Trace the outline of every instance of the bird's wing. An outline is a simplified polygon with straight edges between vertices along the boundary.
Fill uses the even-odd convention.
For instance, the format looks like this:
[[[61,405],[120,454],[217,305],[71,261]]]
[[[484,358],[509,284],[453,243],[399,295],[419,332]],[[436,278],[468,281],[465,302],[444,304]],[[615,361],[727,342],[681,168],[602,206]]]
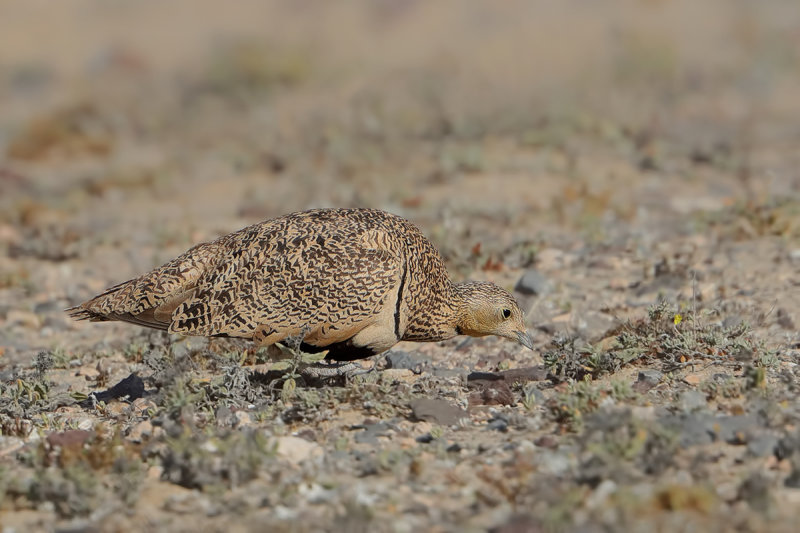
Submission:
[[[80,305],[67,310],[70,316],[78,320],[103,321],[118,320],[165,330],[169,328],[172,313],[179,304],[191,296],[198,281],[211,269],[217,265],[224,253],[225,247],[221,239],[213,242],[197,245],[178,257],[142,276],[111,287],[103,293]]]
[[[398,284],[402,262],[397,249],[392,249],[384,233],[367,232],[358,237],[346,233],[289,235],[274,233],[252,240],[246,251],[230,253],[218,266],[201,277],[196,284],[192,297],[180,303],[173,314],[170,331],[188,335],[223,335],[250,338],[267,343],[276,342],[288,336],[311,331],[320,345],[350,338],[373,319],[383,313],[391,291]]]

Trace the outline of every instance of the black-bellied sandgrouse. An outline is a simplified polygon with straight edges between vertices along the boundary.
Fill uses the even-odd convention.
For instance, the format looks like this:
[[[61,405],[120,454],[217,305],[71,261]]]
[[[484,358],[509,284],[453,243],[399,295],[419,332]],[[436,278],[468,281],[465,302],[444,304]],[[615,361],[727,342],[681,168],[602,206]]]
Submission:
[[[240,337],[265,345],[299,337],[301,350],[313,353],[328,350],[326,360],[353,361],[384,352],[400,341],[440,341],[462,334],[474,336],[499,335],[533,348],[518,304],[507,291],[489,282],[452,283],[437,248],[412,223],[395,215],[375,209],[317,209],[290,214],[256,224],[195,247],[153,271],[113,287],[86,302],[67,310],[73,318],[95,321],[124,321],[185,335]]]

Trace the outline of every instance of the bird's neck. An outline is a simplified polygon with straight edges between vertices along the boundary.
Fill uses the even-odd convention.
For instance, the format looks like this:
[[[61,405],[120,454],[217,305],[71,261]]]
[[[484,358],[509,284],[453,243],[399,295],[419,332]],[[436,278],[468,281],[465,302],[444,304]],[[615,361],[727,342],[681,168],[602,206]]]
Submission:
[[[453,283],[448,280],[439,291],[429,293],[425,299],[418,302],[419,306],[419,315],[412,318],[408,324],[403,336],[403,340],[426,342],[446,340],[463,333],[462,326],[463,326],[468,293],[464,289],[464,284]]]
[[[470,304],[475,298],[479,283],[470,281],[457,283],[452,284],[453,295],[451,300],[455,305],[455,312],[451,320],[453,327],[457,334],[463,334],[473,336],[483,336],[484,334],[478,332],[478,328],[473,313],[469,312]]]

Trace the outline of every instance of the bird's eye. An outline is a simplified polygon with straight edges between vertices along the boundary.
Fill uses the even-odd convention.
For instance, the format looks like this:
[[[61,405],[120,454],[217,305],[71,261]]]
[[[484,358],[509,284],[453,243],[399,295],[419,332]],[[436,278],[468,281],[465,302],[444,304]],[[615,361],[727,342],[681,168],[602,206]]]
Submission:
[[[502,315],[504,319],[506,319],[510,318],[511,314],[511,310],[506,308],[502,310]]]

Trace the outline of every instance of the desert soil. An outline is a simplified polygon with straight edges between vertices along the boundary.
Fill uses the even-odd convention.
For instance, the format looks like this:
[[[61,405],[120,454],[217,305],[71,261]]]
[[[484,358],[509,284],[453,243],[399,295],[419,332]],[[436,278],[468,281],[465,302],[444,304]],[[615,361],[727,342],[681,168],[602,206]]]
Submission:
[[[796,531],[800,512],[800,170],[800,4],[793,2],[682,1],[435,3],[394,0],[375,2],[113,2],[4,2],[0,10],[0,531],[37,531]],[[270,352],[236,340],[175,337],[121,323],[73,323],[62,310],[158,265],[196,244],[270,217],[322,205],[383,207],[416,222],[441,250],[454,279],[488,279],[515,291],[526,312],[535,351],[495,337],[397,346],[360,377],[316,382],[292,376]]]

